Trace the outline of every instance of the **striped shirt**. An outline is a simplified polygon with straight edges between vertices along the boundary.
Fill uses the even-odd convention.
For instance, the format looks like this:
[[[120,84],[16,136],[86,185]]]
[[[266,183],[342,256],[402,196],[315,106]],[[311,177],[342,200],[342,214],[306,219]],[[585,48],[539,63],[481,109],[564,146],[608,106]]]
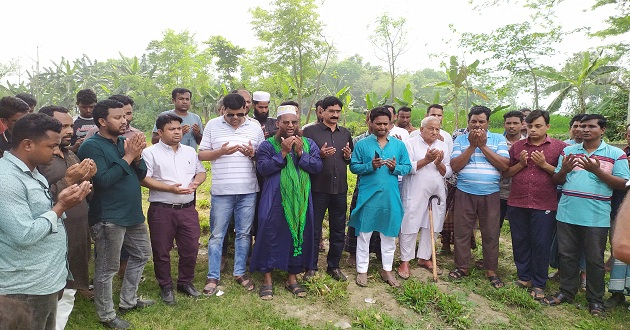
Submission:
[[[254,161],[238,151],[230,155],[224,155],[211,162],[212,181],[211,179],[211,195],[232,195],[249,194],[259,191]],[[260,126],[257,122],[246,120],[237,128],[234,128],[221,116],[208,121],[204,130],[202,140],[198,150],[214,150],[219,149],[228,141],[230,146],[241,144],[247,145],[251,142],[255,150],[264,139],[264,134]]]
[[[606,228],[610,227],[611,196],[614,190],[595,175],[579,167],[576,167],[566,175],[566,181],[562,187],[562,195],[558,207],[557,220],[566,223],[583,226]],[[599,147],[594,152],[588,153],[583,147],[582,143],[566,147],[560,156],[555,172],[559,172],[562,166],[563,156],[571,154],[599,159],[601,169],[607,173],[628,180],[630,176],[627,157],[624,151],[602,141]]]
[[[474,195],[487,195],[498,192],[500,189],[499,183],[501,175],[500,171],[493,166],[484,155],[480,149],[476,148],[473,154],[466,165],[458,172],[457,183],[457,188],[462,191]],[[509,158],[508,148],[505,137],[501,134],[493,133],[488,131],[486,145],[494,152],[503,157]],[[451,159],[460,156],[464,150],[469,147],[468,132],[457,137],[454,142]]]

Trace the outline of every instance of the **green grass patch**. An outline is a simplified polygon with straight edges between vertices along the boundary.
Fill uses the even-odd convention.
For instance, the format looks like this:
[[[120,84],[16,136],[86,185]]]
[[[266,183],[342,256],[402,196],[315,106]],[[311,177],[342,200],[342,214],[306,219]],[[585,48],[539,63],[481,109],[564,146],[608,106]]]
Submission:
[[[406,329],[406,328],[403,322],[392,317],[375,308],[366,309],[357,311],[355,315],[355,319],[352,324],[353,328],[378,330],[385,329]]]

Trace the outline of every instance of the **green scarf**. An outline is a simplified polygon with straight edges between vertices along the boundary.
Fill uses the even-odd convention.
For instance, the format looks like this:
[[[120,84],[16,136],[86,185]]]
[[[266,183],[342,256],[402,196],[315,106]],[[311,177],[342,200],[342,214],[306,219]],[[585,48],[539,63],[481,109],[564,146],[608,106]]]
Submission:
[[[309,194],[311,186],[310,177],[306,171],[298,170],[295,165],[292,153],[287,153],[287,165],[280,171],[280,184],[282,203],[286,220],[292,236],[294,249],[293,256],[302,255],[303,236],[306,220]],[[276,152],[281,152],[281,146],[274,136],[267,139],[273,146]],[[306,138],[302,137],[303,145],[303,152],[309,153],[310,146]]]

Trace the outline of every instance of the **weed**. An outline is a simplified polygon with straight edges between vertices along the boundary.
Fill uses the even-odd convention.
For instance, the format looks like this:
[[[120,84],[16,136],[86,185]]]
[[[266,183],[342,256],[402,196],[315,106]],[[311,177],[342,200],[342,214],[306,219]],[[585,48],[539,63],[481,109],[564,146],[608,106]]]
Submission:
[[[363,310],[357,311],[355,315],[355,320],[352,325],[357,328],[364,329],[372,329],[376,330],[385,329],[404,329],[405,327],[402,321],[395,319],[388,315],[374,308],[371,308]]]

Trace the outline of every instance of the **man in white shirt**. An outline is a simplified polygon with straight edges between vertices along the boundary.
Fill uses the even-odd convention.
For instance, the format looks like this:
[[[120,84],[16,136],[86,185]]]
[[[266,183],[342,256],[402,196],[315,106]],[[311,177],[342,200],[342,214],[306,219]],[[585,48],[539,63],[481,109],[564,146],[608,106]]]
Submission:
[[[172,114],[165,114],[158,117],[156,121],[157,132],[160,138],[158,143],[143,150],[142,155],[147,166],[147,174],[140,184],[150,189],[149,196],[150,205],[147,214],[153,255],[155,276],[161,288],[161,299],[168,304],[175,304],[171,274],[170,251],[173,247],[173,239],[176,243],[179,256],[177,290],[191,297],[197,297],[201,295],[193,285],[194,273],[198,251],[200,232],[199,218],[195,206],[195,197],[194,193],[200,184],[206,180],[206,171],[198,158],[194,148],[181,144],[182,136],[182,120],[179,116]]]
[[[409,132],[405,129],[397,126],[396,123],[397,121],[396,110],[393,106],[389,105],[384,106],[390,111],[392,118],[388,127],[389,131],[389,136],[391,136],[395,137],[404,142],[405,141],[409,138]]]
[[[428,106],[427,111],[425,117],[434,117],[438,118],[441,125],[443,120],[443,106],[439,104],[433,104]],[[440,135],[438,139],[446,143],[448,147],[449,153],[451,153],[453,148],[453,138],[449,133],[442,129],[440,129]],[[420,135],[420,131],[416,130],[409,135],[412,137]]]

